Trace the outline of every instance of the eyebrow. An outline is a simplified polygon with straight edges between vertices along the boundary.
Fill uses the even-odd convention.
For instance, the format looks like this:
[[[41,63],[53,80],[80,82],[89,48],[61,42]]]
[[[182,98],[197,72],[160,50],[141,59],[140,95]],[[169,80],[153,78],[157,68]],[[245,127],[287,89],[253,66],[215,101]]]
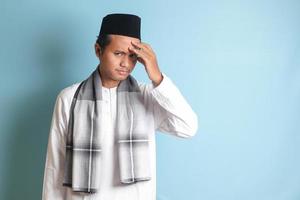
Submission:
[[[116,51],[119,52],[127,54],[127,52],[124,51],[119,49],[117,49],[113,51],[116,52]],[[135,54],[136,53],[131,53],[129,50],[128,53],[129,55]]]
[[[123,53],[127,53],[125,51],[118,49],[113,50],[115,51],[122,52]]]

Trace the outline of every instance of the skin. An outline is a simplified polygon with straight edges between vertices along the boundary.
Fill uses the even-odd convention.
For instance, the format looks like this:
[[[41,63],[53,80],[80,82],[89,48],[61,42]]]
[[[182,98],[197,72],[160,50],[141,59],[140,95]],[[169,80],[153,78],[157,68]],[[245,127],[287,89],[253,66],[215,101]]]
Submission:
[[[136,38],[118,35],[111,35],[111,42],[106,46],[104,51],[102,53],[100,47],[98,43],[95,44],[95,53],[99,60],[100,61],[99,68],[101,80],[104,87],[109,88],[116,87],[121,81],[126,79],[133,70],[137,62],[142,63],[147,73],[149,78],[152,82],[155,87],[159,85],[162,81],[163,77],[158,65],[155,53],[152,49],[149,44],[143,43],[138,39]],[[127,71],[128,73],[123,74],[119,71]]]

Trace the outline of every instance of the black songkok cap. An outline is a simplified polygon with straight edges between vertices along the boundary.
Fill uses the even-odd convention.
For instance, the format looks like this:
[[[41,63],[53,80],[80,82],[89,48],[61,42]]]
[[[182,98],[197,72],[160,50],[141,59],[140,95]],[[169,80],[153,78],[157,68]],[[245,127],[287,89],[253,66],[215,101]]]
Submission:
[[[111,34],[122,35],[136,38],[141,39],[140,35],[141,19],[140,17],[135,15],[129,14],[110,14],[105,16],[102,20],[102,22],[100,32],[98,37],[103,36],[101,35]]]

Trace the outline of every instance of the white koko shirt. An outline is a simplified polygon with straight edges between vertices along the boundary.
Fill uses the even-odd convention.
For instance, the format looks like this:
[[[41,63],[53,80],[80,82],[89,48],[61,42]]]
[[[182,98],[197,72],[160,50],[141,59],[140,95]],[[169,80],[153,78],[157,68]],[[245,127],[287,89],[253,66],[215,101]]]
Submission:
[[[117,107],[116,91],[117,87],[111,88],[106,88],[102,86],[102,91],[103,98],[102,105],[103,113],[106,117],[101,118],[104,120],[102,130],[103,132],[101,140],[102,148],[101,161],[102,165],[99,192],[92,194],[87,194],[74,192],[68,187],[62,186],[64,169],[65,155],[65,147],[68,121],[69,119],[69,111],[73,96],[80,83],[74,84],[62,90],[57,97],[53,114],[49,136],[43,184],[43,200],[156,200],[156,160],[155,131],[158,131],[171,134],[175,136],[186,138],[195,135],[198,127],[198,120],[195,113],[177,88],[170,79],[163,72],[163,80],[158,86],[154,87],[153,84],[138,83],[144,97],[144,104],[154,117],[154,125],[153,130],[149,130],[150,134],[149,136],[151,180],[138,182],[133,184],[120,184],[118,158],[115,131],[114,131],[116,120],[116,105]]]

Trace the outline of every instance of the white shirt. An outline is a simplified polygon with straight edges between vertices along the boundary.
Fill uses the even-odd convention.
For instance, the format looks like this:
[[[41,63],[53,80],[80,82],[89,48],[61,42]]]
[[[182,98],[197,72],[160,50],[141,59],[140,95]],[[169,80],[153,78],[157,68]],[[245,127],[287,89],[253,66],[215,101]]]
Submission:
[[[116,108],[117,104],[116,91],[117,87],[111,88],[106,88],[102,86],[103,104],[103,113],[107,116],[101,120],[105,120],[103,129],[104,133],[101,139],[102,149],[101,164],[102,162],[99,193],[91,194],[86,194],[73,192],[69,187],[62,186],[63,179],[65,152],[65,146],[67,130],[67,126],[69,118],[69,111],[73,96],[80,83],[74,84],[62,90],[57,97],[53,114],[49,136],[43,184],[43,200],[156,200],[156,160],[155,131],[158,131],[171,134],[175,136],[186,138],[195,135],[198,127],[198,120],[196,115],[172,81],[163,72],[163,79],[161,83],[155,87],[151,84],[138,83],[144,97],[144,105],[150,110],[154,117],[154,121],[153,134],[149,134],[150,159],[151,177],[151,181],[144,181],[126,185],[120,183],[116,142],[115,138]]]

